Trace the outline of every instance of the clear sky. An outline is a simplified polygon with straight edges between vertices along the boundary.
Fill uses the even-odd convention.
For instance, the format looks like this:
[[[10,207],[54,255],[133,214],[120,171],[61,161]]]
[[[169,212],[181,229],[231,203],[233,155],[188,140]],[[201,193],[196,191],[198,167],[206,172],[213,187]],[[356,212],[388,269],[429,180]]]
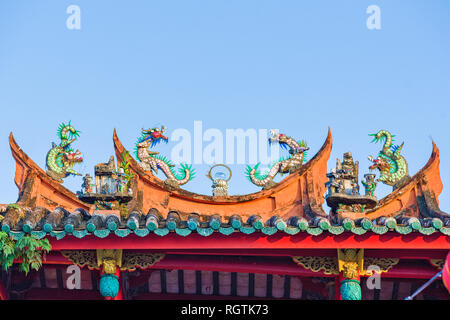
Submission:
[[[360,163],[360,176],[368,171],[368,154],[376,155],[382,145],[371,144],[368,135],[384,128],[396,134],[397,143],[406,142],[402,153],[408,161],[411,176],[423,167],[431,154],[431,139],[435,141],[440,149],[442,178],[444,190],[440,198],[441,209],[450,213],[450,144],[448,139],[450,96],[450,4],[448,0],[418,1],[353,1],[264,1],[260,0],[148,1],[33,1],[1,0],[0,6],[0,203],[16,202],[18,192],[13,181],[15,167],[8,143],[8,135],[12,131],[19,145],[41,167],[45,168],[45,156],[53,141],[57,143],[56,130],[60,122],[70,120],[82,133],[75,145],[84,154],[85,162],[73,169],[93,175],[94,164],[107,161],[113,153],[112,132],[116,127],[121,140],[130,151],[141,129],[163,124],[167,127],[169,136],[177,127],[193,131],[194,120],[202,120],[203,128],[230,129],[277,129],[293,137],[306,140],[310,146],[309,158],[316,153],[323,143],[330,125],[334,141],[328,168],[334,167],[336,158],[349,150]],[[233,177],[230,183],[230,194],[243,194],[258,191],[244,176],[245,165],[232,165]],[[194,165],[198,173],[196,178],[184,187],[190,191],[211,194],[211,182],[205,177],[209,165]],[[66,26],[68,5],[78,5],[81,10],[81,30],[69,30]],[[368,5],[377,5],[381,10],[381,30],[369,30],[366,25]],[[82,177],[69,177],[63,185],[74,191],[81,189]],[[169,156],[173,142],[156,150]],[[377,193],[379,197],[385,196],[391,187],[379,186]]]

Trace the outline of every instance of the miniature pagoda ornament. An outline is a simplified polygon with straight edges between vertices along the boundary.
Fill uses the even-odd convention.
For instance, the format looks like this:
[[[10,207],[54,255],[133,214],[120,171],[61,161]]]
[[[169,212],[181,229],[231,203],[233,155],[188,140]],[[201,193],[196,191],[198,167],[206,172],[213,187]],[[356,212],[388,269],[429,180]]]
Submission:
[[[370,136],[374,136],[373,142],[385,141],[383,147],[375,160],[372,156],[367,157],[373,163],[369,168],[371,171],[376,169],[380,171],[380,176],[377,180],[391,186],[395,189],[404,184],[410,177],[408,173],[408,165],[404,157],[400,155],[404,144],[403,142],[400,146],[392,144],[394,136],[385,130],[381,130],[376,134],[370,134]]]
[[[217,164],[213,166],[212,166],[206,176],[211,180],[213,181],[213,186],[212,184],[213,192],[213,196],[228,196],[228,182],[231,178],[232,174],[231,169],[227,166],[223,164]],[[214,179],[211,174],[213,169],[217,167],[222,167],[227,169],[229,173],[228,177],[228,179],[226,174],[221,170],[217,171],[214,175]]]
[[[341,179],[339,173],[338,175],[335,168],[332,168],[330,173],[326,173],[328,174],[326,175],[329,179],[329,180],[326,184],[327,189],[328,187],[328,194],[339,193],[340,193],[343,187],[341,183]]]
[[[159,152],[150,151],[147,149],[152,147],[161,142],[168,143],[168,137],[163,135],[166,130],[164,126],[160,128],[153,128],[148,130],[142,129],[142,134],[138,139],[135,150],[136,157],[140,161],[139,166],[144,170],[157,174],[159,169],[161,169],[167,178],[165,182],[167,185],[175,188],[185,184],[191,180],[195,176],[195,171],[192,167],[192,165],[182,164],[177,173],[174,171],[173,167],[175,167],[170,160],[163,156],[159,155]]]
[[[112,155],[107,163],[100,163],[95,166],[95,193],[93,192],[91,184],[91,178],[88,173],[84,178],[83,186],[84,193],[79,193],[78,197],[81,200],[88,203],[95,204],[97,210],[115,210],[124,209],[124,205],[132,199],[132,194],[128,193],[126,189],[127,187],[127,180],[123,168],[119,168],[117,172],[115,165],[114,158]]]
[[[118,192],[121,193],[125,193],[126,188],[127,184],[127,180],[123,168],[119,168],[117,175],[118,179],[117,180]]]
[[[92,184],[92,177],[88,174],[87,174],[83,177],[83,181],[82,188],[84,193],[91,193],[93,192],[93,188],[91,187],[95,186]]]
[[[107,163],[100,163],[95,166],[95,177],[96,193],[103,194],[114,194],[116,190],[117,183],[115,177],[115,167],[114,158],[112,155]]]
[[[259,167],[260,163],[256,164],[255,167],[247,166],[246,170],[246,174],[249,180],[254,184],[258,186],[262,186],[264,190],[271,188],[276,184],[273,180],[278,173],[283,174],[296,172],[303,164],[305,159],[306,151],[309,150],[305,141],[298,141],[284,134],[275,133],[275,130],[270,130],[269,144],[278,143],[281,147],[285,149],[289,148],[290,155],[286,158],[282,158],[276,162],[266,173],[261,173],[258,167]]]
[[[47,174],[56,181],[63,183],[62,179],[67,177],[70,175],[82,175],[71,168],[77,163],[81,163],[83,159],[79,150],[74,151],[71,145],[79,136],[79,131],[72,127],[70,122],[67,124],[61,123],[57,132],[60,141],[59,145],[52,143],[52,147],[47,154],[46,159]]]
[[[377,204],[377,200],[374,192],[376,184],[372,184],[370,179],[374,177],[374,175],[365,175],[366,179],[363,183],[364,187],[368,184],[365,195],[360,195],[359,190],[359,183],[358,179],[359,163],[358,161],[353,161],[352,153],[348,152],[343,155],[343,159],[342,163],[338,158],[336,161],[336,169],[331,169],[331,172],[327,174],[329,181],[324,185],[328,188],[328,192],[326,196],[326,203],[331,207],[334,214],[341,214],[345,212],[356,213],[363,213],[368,209],[374,208]],[[349,214],[353,217],[355,215]]]
[[[358,180],[359,168],[359,161],[354,162],[351,152],[348,152],[343,155],[343,160],[342,164],[338,158],[336,161],[336,171],[340,174],[343,190],[344,188],[344,193],[350,195],[354,195],[359,194]]]

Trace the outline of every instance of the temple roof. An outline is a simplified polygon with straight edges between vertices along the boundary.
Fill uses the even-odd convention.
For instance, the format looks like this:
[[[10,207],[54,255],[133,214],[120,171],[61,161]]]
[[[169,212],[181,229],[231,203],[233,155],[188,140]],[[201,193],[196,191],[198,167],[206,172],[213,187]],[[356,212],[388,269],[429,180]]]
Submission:
[[[450,216],[439,209],[438,197],[442,190],[439,169],[439,150],[434,143],[429,161],[421,170],[400,187],[378,202],[377,206],[360,215],[349,212],[343,214],[325,213],[323,209],[327,164],[332,145],[332,139],[330,129],[323,146],[311,160],[270,189],[243,196],[214,197],[192,193],[179,188],[170,188],[155,176],[141,169],[135,160],[131,159],[131,168],[136,176],[133,186],[133,199],[129,202],[125,216],[113,212],[97,211],[93,205],[83,202],[73,193],[52,179],[25,154],[10,135],[10,144],[13,156],[17,163],[15,181],[19,189],[19,199],[16,204],[2,206],[0,211],[1,229],[17,239],[29,233],[39,238],[50,236],[60,239],[67,236],[81,238],[90,235],[100,238],[113,234],[119,237],[125,237],[133,233],[142,238],[152,233],[159,236],[165,236],[172,233],[185,237],[197,233],[201,236],[243,234],[258,234],[262,236],[279,235],[292,236],[303,233],[315,236],[326,234],[332,235],[349,234],[357,235],[370,234],[382,234],[403,235],[414,233],[429,236],[435,234],[450,235]],[[117,159],[121,159],[126,150],[114,130],[113,138]]]
[[[323,209],[326,177],[327,162],[331,152],[332,144],[331,130],[329,129],[324,143],[316,155],[297,171],[291,174],[270,189],[244,195],[216,197],[189,192],[181,188],[173,189],[168,188],[163,181],[149,172],[145,171],[140,167],[135,159],[130,158],[130,167],[135,174],[136,181],[132,189],[142,191],[142,198],[134,202],[129,206],[129,210],[138,209],[146,213],[150,208],[156,208],[164,215],[173,210],[183,215],[195,212],[203,216],[218,214],[225,217],[235,213],[246,219],[255,213],[268,220],[274,214],[286,219],[295,215],[306,217],[327,216]],[[117,159],[122,159],[127,149],[121,144],[115,129],[113,138]]]

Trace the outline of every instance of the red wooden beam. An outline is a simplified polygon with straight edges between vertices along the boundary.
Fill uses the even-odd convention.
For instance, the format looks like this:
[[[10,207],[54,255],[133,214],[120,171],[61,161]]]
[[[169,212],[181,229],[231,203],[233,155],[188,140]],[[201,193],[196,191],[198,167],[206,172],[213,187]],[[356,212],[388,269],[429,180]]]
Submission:
[[[282,257],[267,259],[260,257],[213,256],[176,255],[167,255],[160,261],[151,267],[151,269],[169,269],[213,271],[239,272],[246,273],[259,273],[282,274],[300,276],[318,276],[318,274],[298,266],[288,257]],[[45,264],[54,264],[69,265],[74,264],[64,256],[55,254],[47,256]]]
[[[364,250],[364,257],[392,258],[398,258],[404,260],[413,260],[422,259],[426,260],[433,259],[444,259],[449,250],[443,249],[435,248],[437,249],[423,250],[408,249],[406,250],[398,249],[390,250],[376,249],[372,249]]]
[[[260,249],[249,250],[227,249],[206,249],[208,250],[190,249],[179,250],[171,249],[153,249],[149,252],[156,253],[162,253],[170,255],[214,256],[257,256],[272,257],[313,256],[332,257],[336,257],[337,253],[335,249],[275,249],[270,250]],[[393,250],[369,249],[364,252],[364,257],[391,258],[398,258],[404,260],[414,260],[445,259],[449,250],[415,250],[411,249],[407,250]],[[43,264],[72,264],[72,262],[66,258],[58,251],[51,251],[46,256]],[[148,254],[149,250],[131,250],[134,252],[144,252]],[[15,263],[19,263],[21,260],[15,260]]]
[[[54,250],[99,249],[293,249],[297,248],[308,249],[364,248],[371,249],[450,249],[450,237],[437,233],[427,236],[416,233],[401,235],[394,233],[379,235],[371,233],[362,235],[344,234],[333,236],[328,234],[315,236],[303,233],[292,236],[277,234],[269,236],[258,234],[247,235],[240,233],[229,235],[216,234],[206,237],[194,233],[185,237],[172,233],[162,237],[151,233],[145,237],[141,237],[131,234],[126,237],[122,238],[112,234],[105,238],[100,238],[90,235],[80,239],[69,236],[59,240],[47,236]]]
[[[167,256],[150,268],[155,269],[172,269],[213,271],[234,272],[251,273],[274,274],[304,277],[335,277],[335,275],[327,275],[322,272],[314,272],[298,265],[289,258],[274,258],[267,260],[261,257],[257,259],[250,257],[229,257],[181,256]],[[434,267],[423,261],[411,261],[406,263],[401,262],[397,265],[391,268],[388,272],[382,273],[382,278],[403,278],[428,279],[435,275],[437,271]]]
[[[191,250],[187,249],[183,250],[163,250],[159,249],[145,250],[129,250],[133,252],[152,253],[162,253],[168,255],[181,255],[185,256],[189,255],[194,256],[212,256],[255,257],[259,257],[263,256],[267,260],[273,257],[311,256],[325,256],[332,257],[336,256],[336,250],[312,250],[308,249],[304,250],[300,249],[292,250],[254,250],[250,252],[247,250],[229,250],[225,249],[213,250]],[[43,264],[73,264],[70,260],[66,258],[58,251],[53,250],[48,253],[43,261]],[[20,263],[21,259],[16,259],[14,263]]]
[[[254,249],[250,250],[246,249],[206,249],[202,250],[198,249],[163,249],[152,249],[151,252],[158,252],[168,254],[213,255],[253,256],[275,257],[284,256],[292,257],[293,256],[312,256],[333,257],[337,256],[337,249]],[[422,259],[426,260],[433,259],[445,259],[449,251],[445,249],[416,250],[414,249],[367,249],[363,252],[365,257],[392,258],[396,258],[408,260],[413,260]],[[148,250],[133,250],[133,252],[148,252]]]
[[[429,279],[436,275],[439,270],[428,263],[424,261],[406,261],[408,262],[401,261],[400,263],[394,266],[387,272],[382,274],[382,278],[404,278],[425,279]]]
[[[151,269],[187,270],[220,271],[227,272],[255,273],[289,275],[303,277],[334,277],[334,275],[326,275],[322,272],[313,272],[300,266],[293,262],[291,258],[287,257],[272,257],[268,259],[265,257],[243,256],[237,256],[187,255],[167,255],[160,261],[152,266]],[[431,278],[437,271],[437,269],[424,260],[410,260],[408,261],[401,261],[387,272],[382,274],[382,278],[404,278],[427,279]],[[68,265],[73,263],[61,255],[52,254],[47,257],[46,264],[63,264]]]
[[[169,255],[151,267],[154,269],[171,269],[211,271],[228,272],[254,273],[288,275],[306,277],[325,276],[299,266],[293,262],[290,257],[265,259],[261,257],[236,257],[226,256],[222,257],[202,256],[191,256]]]

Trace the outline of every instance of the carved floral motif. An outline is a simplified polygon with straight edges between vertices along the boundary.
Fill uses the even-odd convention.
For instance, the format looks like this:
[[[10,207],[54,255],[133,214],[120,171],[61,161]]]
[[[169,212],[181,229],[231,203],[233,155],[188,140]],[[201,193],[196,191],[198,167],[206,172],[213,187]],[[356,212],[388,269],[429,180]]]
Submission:
[[[429,260],[431,264],[439,270],[442,270],[444,265],[445,261],[444,259],[431,259]]]
[[[327,275],[339,275],[338,265],[338,261],[336,257],[303,256],[294,256],[292,258],[294,262],[303,267],[314,272],[322,272]],[[377,270],[367,270],[368,266],[375,265],[380,268],[380,273],[386,272],[394,266],[399,262],[399,258],[364,258],[364,268],[360,275],[365,276],[369,276],[373,274]]]
[[[119,270],[125,270],[132,271],[136,270],[137,267],[141,269],[145,269],[150,267],[164,258],[165,254],[159,253],[151,253],[129,252],[125,252],[123,261],[122,266]]]
[[[117,260],[110,261],[107,259],[113,259],[114,253],[113,256],[106,254],[102,254],[101,258],[104,263],[106,259],[106,265],[104,264],[104,269],[105,273],[115,273],[111,267],[113,267],[117,264],[122,271],[133,271],[137,268],[145,269],[150,267],[164,258],[165,254],[159,253],[131,252],[123,251],[121,258],[120,266]],[[81,267],[87,266],[90,269],[100,269],[101,263],[99,265],[98,256],[96,250],[65,250],[60,253],[75,264]],[[110,270],[114,272],[106,272]],[[116,255],[117,259],[120,256]]]
[[[331,275],[331,274],[335,275],[339,274],[337,263],[337,259],[335,257],[301,256],[294,256],[292,258],[294,262],[303,267],[314,272],[319,272],[323,269],[323,273],[327,275]]]
[[[95,250],[64,250],[60,252],[62,255],[71,261],[76,265],[83,267],[87,266],[90,270],[95,269],[99,269],[97,265],[97,261],[96,252]]]

